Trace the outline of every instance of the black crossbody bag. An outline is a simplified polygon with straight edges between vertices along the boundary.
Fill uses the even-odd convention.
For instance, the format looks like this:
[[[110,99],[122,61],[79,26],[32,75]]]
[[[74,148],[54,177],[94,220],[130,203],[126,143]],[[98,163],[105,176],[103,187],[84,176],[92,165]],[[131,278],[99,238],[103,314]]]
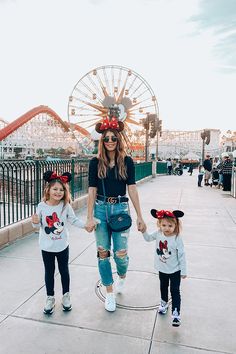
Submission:
[[[104,181],[102,178],[102,184],[104,197],[104,201],[106,205],[106,217],[108,225],[111,231],[115,232],[119,232],[124,231],[130,228],[132,224],[132,220],[129,214],[122,212],[118,214],[110,216],[110,218],[108,218],[107,206],[105,188]]]

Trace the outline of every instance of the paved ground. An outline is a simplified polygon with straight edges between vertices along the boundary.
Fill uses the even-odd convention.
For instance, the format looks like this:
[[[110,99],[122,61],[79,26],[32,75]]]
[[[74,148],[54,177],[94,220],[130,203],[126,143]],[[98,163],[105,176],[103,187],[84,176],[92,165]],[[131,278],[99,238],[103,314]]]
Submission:
[[[100,286],[96,260],[96,252],[93,235],[71,227],[71,246],[70,263],[73,310],[69,313],[63,313],[60,303],[61,297],[60,278],[56,276],[56,308],[53,316],[47,316],[42,313],[45,297],[42,262],[38,246],[37,234],[33,234],[0,251],[0,354],[59,354],[131,354],[189,354],[236,353],[236,321],[235,304],[236,282],[236,200],[226,192],[210,187],[197,188],[196,170],[192,177],[185,173],[183,176],[160,176],[138,186],[141,201],[145,219],[150,225],[149,229],[153,230],[156,222],[149,214],[150,208],[180,208],[185,212],[183,237],[185,242],[188,266],[188,278],[182,281],[182,324],[180,328],[172,328],[170,312],[165,316],[158,315],[156,307],[159,300],[159,287],[158,278],[153,269],[153,260],[154,244],[145,242],[133,225],[130,236],[130,265],[125,293],[116,298],[121,307],[114,313],[109,313],[104,310],[104,289]],[[85,210],[79,214],[85,218]]]

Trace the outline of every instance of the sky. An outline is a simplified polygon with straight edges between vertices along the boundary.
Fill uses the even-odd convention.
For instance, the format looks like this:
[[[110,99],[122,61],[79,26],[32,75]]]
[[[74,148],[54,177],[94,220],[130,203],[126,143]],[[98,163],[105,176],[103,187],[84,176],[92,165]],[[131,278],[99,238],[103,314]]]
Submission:
[[[236,0],[59,0],[0,0],[0,117],[10,122],[38,105],[46,105],[58,113],[63,120],[67,120],[68,99],[76,83],[88,72],[95,68],[105,65],[118,65],[129,68],[142,76],[151,87],[157,98],[160,117],[164,129],[175,130],[190,130],[207,129],[236,130]]]

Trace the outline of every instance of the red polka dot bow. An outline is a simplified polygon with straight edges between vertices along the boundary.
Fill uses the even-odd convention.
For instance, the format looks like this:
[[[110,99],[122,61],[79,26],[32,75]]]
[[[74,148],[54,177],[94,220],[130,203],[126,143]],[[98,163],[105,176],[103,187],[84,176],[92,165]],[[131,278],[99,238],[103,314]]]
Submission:
[[[56,174],[58,173],[54,172],[53,172],[50,178],[50,180],[57,179],[58,179],[63,183],[67,183],[68,181],[68,176],[61,176]]]
[[[168,217],[175,218],[175,214],[174,216],[173,212],[165,210],[159,210],[161,211],[157,211],[156,214],[157,218],[160,219],[161,219],[167,216]]]
[[[166,240],[164,242],[160,241],[159,242],[159,247],[160,251],[164,251],[162,250],[165,249],[167,250],[168,246],[167,247],[168,244]]]
[[[59,219],[56,213],[54,212],[53,212],[51,217],[47,216],[46,217],[46,221],[48,225],[50,228],[53,227],[56,222],[59,222]]]
[[[109,120],[109,117],[105,117],[107,118],[104,118],[103,122],[100,127],[100,130],[103,131],[109,129],[118,129],[119,127],[117,119],[114,117],[110,119],[112,120]]]

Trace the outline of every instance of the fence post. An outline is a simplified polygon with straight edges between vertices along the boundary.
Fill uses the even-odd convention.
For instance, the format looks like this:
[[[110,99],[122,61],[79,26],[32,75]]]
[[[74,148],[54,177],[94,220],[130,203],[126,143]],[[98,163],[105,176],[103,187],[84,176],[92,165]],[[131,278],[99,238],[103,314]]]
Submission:
[[[152,162],[152,178],[156,178],[156,162],[154,159]]]
[[[71,164],[71,173],[72,177],[71,184],[71,195],[73,200],[74,200],[75,192],[74,184],[75,180],[75,161],[72,157]]]
[[[35,162],[35,167],[36,171],[35,175],[36,179],[35,183],[36,187],[36,207],[39,203],[40,199],[40,175],[39,166],[39,162],[37,159]]]

